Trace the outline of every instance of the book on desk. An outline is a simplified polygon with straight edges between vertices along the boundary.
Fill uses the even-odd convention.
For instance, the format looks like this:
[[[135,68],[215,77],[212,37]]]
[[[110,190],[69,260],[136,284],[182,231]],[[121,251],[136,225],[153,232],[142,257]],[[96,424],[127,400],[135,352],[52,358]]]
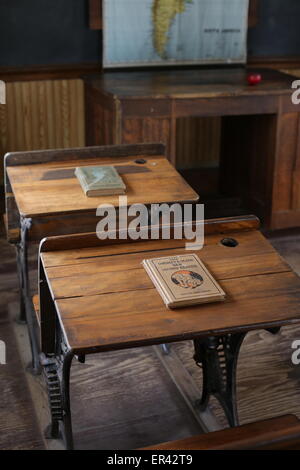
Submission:
[[[120,195],[125,194],[126,187],[122,179],[114,166],[86,166],[84,167],[77,167],[75,170],[75,174],[86,196],[91,197],[95,197],[103,195]]]
[[[149,259],[145,259],[142,263],[146,271],[164,302],[168,308],[176,308],[224,300],[226,296],[225,293],[196,254],[182,255]]]

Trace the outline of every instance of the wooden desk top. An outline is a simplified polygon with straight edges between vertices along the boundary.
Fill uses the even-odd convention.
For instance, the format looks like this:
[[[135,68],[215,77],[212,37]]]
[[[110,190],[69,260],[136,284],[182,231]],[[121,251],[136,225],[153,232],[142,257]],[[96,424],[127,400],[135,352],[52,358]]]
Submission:
[[[291,84],[295,77],[270,69],[253,69],[237,68],[221,69],[196,69],[156,70],[121,72],[105,72],[101,75],[85,79],[85,83],[111,98],[126,99],[160,99],[173,98],[177,99],[184,98],[210,98],[232,96],[252,96],[286,94],[291,93]],[[256,86],[249,86],[247,82],[247,74],[257,72],[262,74],[262,82]]]
[[[300,280],[255,227],[255,218],[246,223],[233,221],[222,225],[207,220],[206,225],[209,229],[203,250],[195,251],[222,286],[228,296],[225,302],[208,304],[173,310],[167,309],[141,264],[144,258],[185,254],[184,240],[165,240],[130,242],[115,244],[111,241],[99,242],[89,247],[81,236],[75,237],[77,248],[59,249],[60,242],[67,247],[72,246],[72,237],[57,237],[41,245],[41,258],[63,330],[69,347],[76,353],[100,351],[190,339],[205,335],[214,335],[268,327],[274,327],[300,321]],[[239,244],[234,248],[224,246],[220,242],[225,236],[235,238]]]
[[[38,153],[40,160],[34,163],[30,157],[26,163],[27,152],[9,155],[13,161],[21,154],[23,159],[23,163],[9,165],[8,159],[6,169],[19,212],[22,216],[31,217],[68,214],[73,212],[94,211],[101,204],[112,204],[117,206],[119,202],[118,196],[86,197],[74,173],[75,166],[100,165],[112,165],[116,166],[126,185],[127,189],[128,205],[136,203],[150,204],[154,203],[193,202],[198,201],[198,196],[163,155],[146,154],[147,145],[140,146],[145,152],[138,155],[130,155],[124,156],[110,155],[111,149],[118,148],[113,146],[107,148],[107,156],[94,157],[92,147],[88,156],[86,150],[74,150],[74,155],[70,150],[67,158],[57,159],[47,158],[45,163],[41,163],[43,159],[43,152]],[[145,159],[144,165],[136,162],[141,159]],[[164,146],[156,145],[160,149]],[[46,157],[50,152],[45,152]],[[51,151],[55,156],[55,151]],[[60,154],[56,151],[56,156]]]

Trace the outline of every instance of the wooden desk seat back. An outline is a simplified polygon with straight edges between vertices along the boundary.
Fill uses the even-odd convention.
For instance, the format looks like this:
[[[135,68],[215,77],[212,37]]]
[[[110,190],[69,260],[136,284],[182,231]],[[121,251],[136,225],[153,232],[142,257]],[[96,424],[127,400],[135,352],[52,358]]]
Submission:
[[[40,244],[40,253],[51,251],[56,251],[96,247],[117,244],[128,243],[151,242],[150,235],[148,240],[143,239],[133,240],[129,238],[125,239],[120,239],[119,236],[120,231],[117,231],[117,235],[115,240],[108,237],[106,239],[102,240],[98,238],[96,233],[82,233],[44,238]],[[253,215],[247,215],[249,216],[244,216],[210,219],[204,221],[204,230],[205,236],[216,234],[225,234],[231,232],[240,232],[253,230],[257,230],[260,225],[259,219]],[[175,225],[171,223],[170,228],[170,238],[172,241]],[[158,239],[162,239],[162,228],[160,227],[159,235]],[[192,224],[193,231],[195,229],[196,223],[195,220]],[[145,229],[150,232],[150,227]],[[184,236],[181,240],[185,240]],[[194,240],[189,240],[187,241],[191,242]]]
[[[300,421],[296,416],[292,415],[283,416],[258,422],[252,423],[246,425],[200,435],[172,442],[164,443],[144,448],[143,450],[206,450],[300,450]]]

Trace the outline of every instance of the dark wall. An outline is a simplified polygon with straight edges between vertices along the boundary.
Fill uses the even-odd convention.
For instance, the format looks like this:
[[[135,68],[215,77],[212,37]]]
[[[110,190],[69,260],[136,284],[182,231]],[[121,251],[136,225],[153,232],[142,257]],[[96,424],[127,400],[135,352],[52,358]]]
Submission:
[[[0,0],[0,66],[15,66],[61,64],[71,64],[101,61],[101,36],[100,32],[88,30],[88,0]],[[249,31],[248,46],[250,56],[269,56],[300,55],[300,0],[260,0],[260,20],[259,25]]]
[[[250,56],[300,56],[300,0],[260,0],[259,15],[260,19],[259,23],[256,27],[249,30],[248,41],[248,52]]]
[[[100,33],[88,29],[88,2],[84,0],[0,0],[0,66],[12,66],[54,64],[71,64],[100,61],[100,54],[101,47]]]

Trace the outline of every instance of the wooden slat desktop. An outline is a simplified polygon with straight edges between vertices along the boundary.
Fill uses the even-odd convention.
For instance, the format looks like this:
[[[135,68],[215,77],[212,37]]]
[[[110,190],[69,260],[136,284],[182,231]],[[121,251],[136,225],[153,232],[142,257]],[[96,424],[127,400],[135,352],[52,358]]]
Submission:
[[[157,140],[166,143],[168,158],[176,165],[177,118],[200,117],[222,117],[221,159],[220,170],[221,177],[220,192],[228,196],[240,196],[252,212],[261,217],[268,228],[275,229],[299,225],[300,221],[300,200],[297,182],[300,176],[299,153],[299,122],[300,105],[296,106],[291,102],[293,76],[272,70],[236,68],[220,69],[194,69],[130,71],[106,72],[94,77],[88,77],[85,82],[86,106],[86,136],[88,145],[115,144],[153,141]],[[249,86],[247,82],[247,73],[261,72],[262,82],[257,86]]]
[[[96,209],[101,204],[112,205],[118,208],[119,196],[105,196],[88,198],[84,194],[74,172],[76,166],[95,165],[111,165],[116,166],[127,187],[126,194],[128,201],[128,206],[135,203],[141,203],[147,205],[157,203],[196,202],[199,197],[185,181],[168,161],[164,155],[165,149],[163,145],[155,144],[97,147],[77,149],[11,153],[6,155],[5,162],[7,181],[6,193],[7,209],[8,236],[10,237],[11,230],[20,228],[20,218],[32,218],[29,240],[39,241],[43,236],[66,234],[90,230],[94,230],[97,222]],[[21,235],[14,232],[10,241],[18,240]],[[76,221],[80,217],[82,229],[80,230]],[[89,217],[88,221],[91,225],[84,224],[85,217]],[[61,223],[64,217],[68,221],[68,225]]]
[[[203,406],[207,405],[209,394],[215,394],[223,405],[231,426],[238,423],[235,399],[235,373],[238,351],[245,334],[250,330],[265,328],[274,332],[282,326],[300,321],[300,280],[276,252],[258,230],[258,220],[254,217],[205,221],[205,244],[202,250],[193,250],[205,263],[227,294],[226,302],[208,304],[174,310],[168,310],[141,265],[141,261],[146,258],[185,254],[185,240],[143,240],[133,243],[127,240],[98,240],[94,234],[49,238],[40,245],[40,309],[42,350],[46,358],[52,358],[56,354],[59,337],[54,324],[59,324],[62,332],[66,383],[62,385],[62,390],[68,390],[68,376],[73,355],[81,357],[91,353],[187,340],[195,340],[195,360],[202,363],[204,375],[210,378],[204,389]],[[72,446],[72,437],[69,408],[66,408],[67,445]],[[224,246],[224,238],[234,238],[239,244],[234,247]],[[68,403],[69,397],[65,395],[63,402]],[[224,383],[224,372],[228,376]]]
[[[167,310],[141,263],[144,258],[166,256],[173,256],[185,253],[184,242],[177,240],[146,241],[135,244],[112,245],[42,253],[41,257],[51,289],[52,295],[70,347],[76,354],[115,349],[126,346],[131,347],[191,338],[198,332],[206,334],[220,334],[225,331],[262,326],[275,326],[284,322],[288,323],[299,315],[300,308],[294,300],[300,300],[300,290],[296,299],[294,294],[300,286],[298,278],[258,231],[239,233],[237,237],[239,244],[236,248],[224,247],[220,242],[223,237],[218,234],[207,237],[204,249],[196,252],[220,283],[228,295],[227,302],[173,310]],[[236,237],[234,231],[227,236]],[[275,305],[270,308],[271,298]]]

